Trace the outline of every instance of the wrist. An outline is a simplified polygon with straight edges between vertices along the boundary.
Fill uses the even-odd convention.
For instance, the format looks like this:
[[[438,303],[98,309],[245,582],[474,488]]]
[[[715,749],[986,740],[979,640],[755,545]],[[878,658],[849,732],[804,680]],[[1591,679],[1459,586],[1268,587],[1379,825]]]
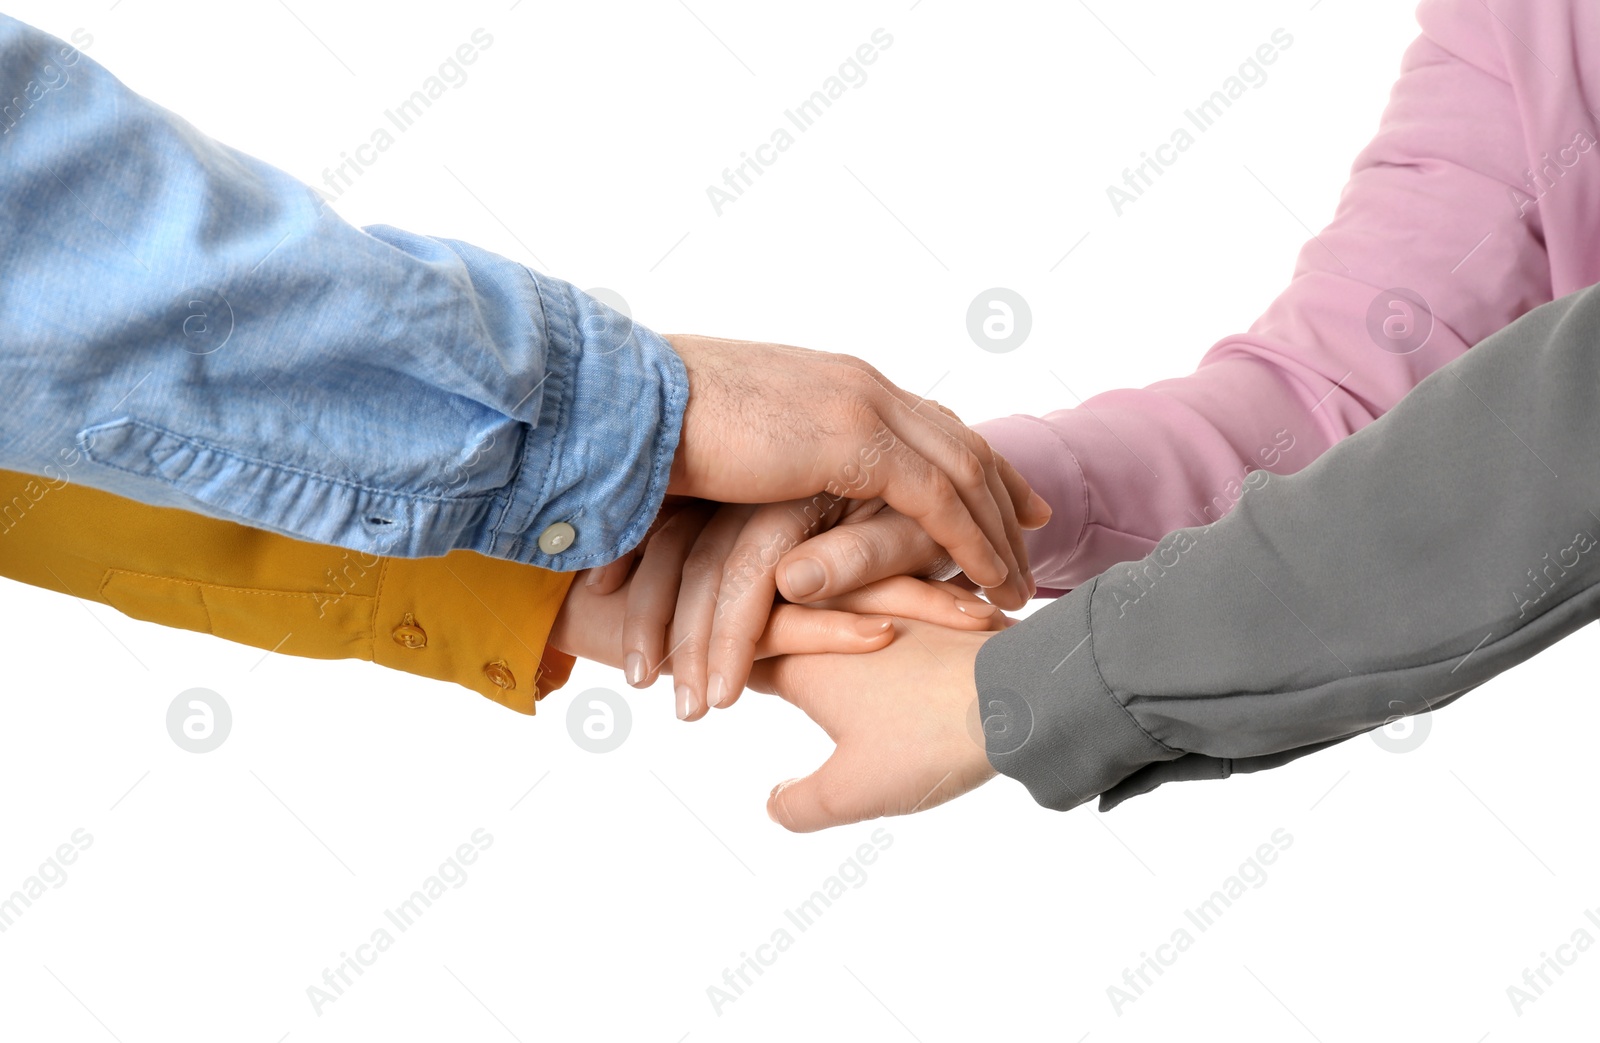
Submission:
[[[966,732],[970,740],[958,764],[952,766],[964,777],[973,780],[972,785],[981,784],[998,774],[988,755],[990,728],[1001,728],[1008,720],[1002,707],[986,701],[979,688],[977,677],[977,662],[980,651],[997,632],[982,632],[963,636],[969,639],[964,643],[959,663],[953,667],[963,681],[960,691],[965,714]]]
[[[685,495],[685,490],[689,485],[687,462],[689,454],[687,450],[689,431],[689,410],[693,394],[693,375],[684,352],[686,338],[682,335],[662,334],[662,339],[677,357],[683,369],[684,384],[686,390],[677,443],[668,470],[668,479],[665,491],[666,496]]]
[[[603,595],[595,594],[587,585],[575,580],[570,587],[552,625],[547,641],[548,645],[571,656],[611,666],[620,666],[621,650],[621,629],[627,601],[627,584],[614,593]]]

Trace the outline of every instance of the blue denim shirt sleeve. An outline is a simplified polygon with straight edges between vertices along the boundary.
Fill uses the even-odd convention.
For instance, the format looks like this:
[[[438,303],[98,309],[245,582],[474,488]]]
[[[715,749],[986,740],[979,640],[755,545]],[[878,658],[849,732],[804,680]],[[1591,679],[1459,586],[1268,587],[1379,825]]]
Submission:
[[[462,242],[345,223],[300,181],[206,137],[173,114],[131,92],[95,62],[61,41],[0,14],[0,365],[6,402],[0,410],[0,467],[44,476],[50,484],[79,481],[129,498],[196,511],[295,537],[389,556],[435,556],[459,547],[562,571],[604,564],[641,542],[665,492],[689,391],[682,361],[662,338],[564,282]],[[576,531],[569,548],[541,551],[539,535],[559,521]],[[0,509],[13,504],[13,491],[0,490]]]

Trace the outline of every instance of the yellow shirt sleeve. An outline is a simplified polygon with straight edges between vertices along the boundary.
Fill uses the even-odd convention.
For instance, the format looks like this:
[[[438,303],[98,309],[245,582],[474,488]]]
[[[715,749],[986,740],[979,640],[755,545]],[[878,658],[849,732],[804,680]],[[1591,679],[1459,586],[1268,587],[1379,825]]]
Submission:
[[[105,604],[133,618],[196,631],[283,654],[314,658],[357,658],[429,678],[455,682],[520,713],[533,714],[540,699],[566,682],[575,660],[545,643],[574,576],[459,550],[440,558],[388,558],[302,541],[172,508],[152,507],[82,486],[0,470],[0,576]]]

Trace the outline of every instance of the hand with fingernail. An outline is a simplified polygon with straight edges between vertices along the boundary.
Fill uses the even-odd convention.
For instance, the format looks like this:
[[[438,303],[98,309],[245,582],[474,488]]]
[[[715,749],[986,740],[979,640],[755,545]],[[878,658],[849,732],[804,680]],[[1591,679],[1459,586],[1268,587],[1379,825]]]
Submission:
[[[679,718],[697,719],[707,713],[707,632],[688,630],[700,657],[685,655],[692,642],[681,638],[675,654],[666,657],[659,651],[670,627],[674,633],[686,626],[676,615],[683,554],[676,527],[664,528],[664,544],[653,551],[648,544],[636,570],[605,593],[598,583],[572,585],[552,626],[548,644],[569,654],[622,669],[638,687],[646,687],[662,674],[675,674]],[[856,655],[880,650],[896,640],[895,620],[913,620],[969,630],[1002,628],[1013,621],[960,586],[894,576],[851,593],[802,607],[774,600],[768,579],[764,605],[752,596],[737,621],[746,658],[738,675],[741,688],[753,662],[779,655],[824,654]],[[683,596],[690,605],[680,613],[683,619],[704,620],[704,584],[686,583]],[[694,522],[716,512],[701,504],[681,522],[695,532]]]
[[[628,589],[618,651],[626,679],[636,687],[648,687],[665,671],[673,676],[677,716],[698,721],[711,708],[730,707],[740,694],[776,618],[788,618],[797,607],[775,598],[778,588],[776,572],[782,555],[826,526],[847,524],[858,503],[814,498],[767,505],[676,504],[647,539],[637,560],[593,571],[582,589],[590,597],[620,597],[624,580]],[[994,630],[1009,622],[999,609],[959,584],[899,576],[888,576],[808,602],[817,615],[808,622],[817,639],[831,641],[833,652],[872,652],[891,641],[893,618],[911,618],[963,630]]]
[[[1034,593],[1023,532],[1045,526],[1051,510],[1008,461],[949,409],[899,388],[869,364],[853,357],[772,344],[675,334],[666,338],[685,366],[690,392],[667,489],[671,494],[724,503],[760,504],[810,498],[817,512],[844,498],[852,502],[881,501],[914,525],[1001,608],[1017,609]]]
[[[778,592],[789,602],[808,603],[823,600],[885,578],[900,575],[958,582],[967,587],[976,586],[916,521],[889,507],[881,498],[858,504],[835,524],[787,551],[778,563]],[[1006,610],[1019,608],[1038,593],[1031,574],[1021,571],[1009,574],[998,588],[981,588],[990,602]],[[1049,508],[1040,500],[1034,515],[1049,518]]]
[[[963,631],[915,620],[897,622],[898,638],[881,649],[859,655],[786,655],[761,659],[752,671],[750,687],[779,695],[819,724],[835,743],[835,750],[813,774],[779,783],[768,796],[768,816],[791,831],[809,832],[875,818],[922,811],[962,795],[996,775],[988,759],[975,677],[978,650],[995,633]]]

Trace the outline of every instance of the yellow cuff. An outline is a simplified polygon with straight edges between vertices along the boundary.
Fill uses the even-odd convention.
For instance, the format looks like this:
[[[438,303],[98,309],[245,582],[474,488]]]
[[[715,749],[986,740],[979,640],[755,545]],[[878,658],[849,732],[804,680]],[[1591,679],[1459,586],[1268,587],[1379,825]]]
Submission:
[[[520,713],[533,714],[537,701],[566,682],[575,660],[545,644],[574,576],[463,551],[426,559],[384,558],[297,540],[177,509],[148,506],[88,488],[0,470],[0,576],[106,604],[134,618],[200,632],[284,654],[316,658],[359,658],[417,675],[458,683]]]
[[[466,686],[520,713],[534,714],[536,702],[567,681],[575,659],[546,645],[553,622],[573,579],[573,573],[558,573],[458,550],[442,558],[387,559],[377,588],[371,659],[381,665]]]

